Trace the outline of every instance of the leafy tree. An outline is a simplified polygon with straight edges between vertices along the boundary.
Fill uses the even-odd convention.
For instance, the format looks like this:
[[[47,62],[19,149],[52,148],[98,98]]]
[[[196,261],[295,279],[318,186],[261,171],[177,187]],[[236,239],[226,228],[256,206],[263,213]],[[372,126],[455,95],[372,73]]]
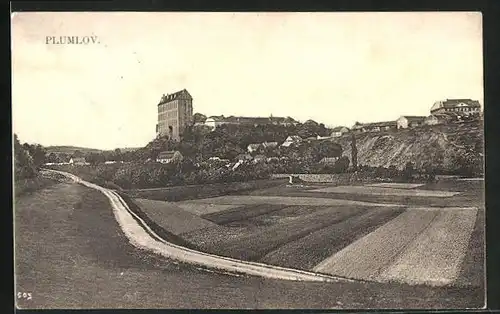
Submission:
[[[411,162],[407,162],[403,170],[402,176],[403,174],[403,179],[408,182],[413,180],[414,172],[415,174],[414,164]]]
[[[357,162],[357,153],[356,138],[354,132],[351,137],[351,158],[353,171],[355,171],[355,173],[358,169]]]
[[[195,113],[193,116],[193,122],[196,123],[204,123],[206,121],[207,117],[204,115],[200,113]]]
[[[346,156],[342,156],[336,161],[333,167],[333,171],[336,173],[343,173],[347,172],[350,162],[348,157]]]
[[[36,176],[36,172],[33,160],[27,151],[20,142],[16,134],[14,134],[14,179],[16,180],[35,177]]]
[[[84,157],[85,154],[81,151],[79,150],[75,150],[71,156],[71,158],[77,158]]]
[[[42,166],[46,161],[46,153],[47,155],[45,148],[39,144],[35,144],[31,145],[27,143],[23,143],[23,147],[29,154],[32,157],[35,168],[38,168]]]

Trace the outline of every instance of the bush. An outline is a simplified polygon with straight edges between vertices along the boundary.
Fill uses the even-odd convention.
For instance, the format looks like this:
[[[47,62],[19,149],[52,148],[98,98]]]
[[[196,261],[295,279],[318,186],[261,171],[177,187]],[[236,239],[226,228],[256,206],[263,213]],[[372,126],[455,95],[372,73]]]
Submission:
[[[414,174],[415,174],[414,164],[411,162],[407,162],[404,169],[403,170],[402,174],[402,178],[405,182],[409,182],[413,181]]]
[[[336,161],[333,167],[333,172],[336,173],[343,173],[347,172],[349,168],[350,162],[349,158],[346,156],[342,156]]]

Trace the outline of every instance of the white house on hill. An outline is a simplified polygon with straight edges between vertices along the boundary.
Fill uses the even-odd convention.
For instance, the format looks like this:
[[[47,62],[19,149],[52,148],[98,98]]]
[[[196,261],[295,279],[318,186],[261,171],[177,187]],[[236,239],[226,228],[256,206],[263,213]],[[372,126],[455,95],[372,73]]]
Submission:
[[[397,128],[399,129],[406,128],[410,128],[423,125],[425,121],[426,117],[424,116],[402,116],[396,121],[397,123]]]
[[[88,164],[85,159],[86,158],[80,157],[74,157],[70,159],[69,164],[76,165],[83,165]]]
[[[331,137],[339,137],[343,135],[344,134],[349,132],[349,129],[347,127],[341,126],[339,126],[332,129]]]
[[[261,148],[261,144],[259,143],[252,143],[254,144],[249,144],[247,147],[247,151],[250,153],[254,152],[260,149]]]
[[[162,151],[164,152],[160,152],[156,159],[156,162],[163,163],[165,163],[163,164],[169,163],[175,160],[182,160],[183,156],[182,155],[179,151]]]
[[[295,135],[293,136],[288,136],[285,141],[280,145],[284,147],[290,147],[288,146],[300,144],[303,140],[300,136]]]

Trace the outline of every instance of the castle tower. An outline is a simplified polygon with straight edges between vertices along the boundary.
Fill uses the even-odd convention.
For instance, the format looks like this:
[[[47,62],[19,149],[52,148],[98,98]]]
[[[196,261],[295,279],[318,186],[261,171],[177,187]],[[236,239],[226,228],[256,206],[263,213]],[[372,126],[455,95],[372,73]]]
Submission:
[[[163,95],[158,105],[158,123],[156,127],[157,136],[164,137],[162,136],[167,136],[172,139],[178,141],[181,139],[182,133],[186,126],[193,124],[193,115],[192,98],[186,89],[171,94]]]

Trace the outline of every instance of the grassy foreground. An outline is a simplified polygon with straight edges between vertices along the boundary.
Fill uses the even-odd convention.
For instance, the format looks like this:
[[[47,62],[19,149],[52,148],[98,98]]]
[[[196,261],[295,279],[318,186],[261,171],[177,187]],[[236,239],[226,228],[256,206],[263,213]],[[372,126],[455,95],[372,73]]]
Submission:
[[[178,264],[135,248],[126,239],[116,221],[107,199],[101,193],[73,183],[65,183],[18,198],[15,209],[15,258],[16,292],[32,292],[32,300],[17,300],[18,307],[27,309],[38,308],[72,309],[79,308],[209,308],[229,308],[252,309],[275,308],[358,308],[458,308],[483,307],[483,292],[477,289],[412,287],[404,285],[353,283],[332,284],[268,280],[252,277],[237,277],[201,270],[189,265]]]

